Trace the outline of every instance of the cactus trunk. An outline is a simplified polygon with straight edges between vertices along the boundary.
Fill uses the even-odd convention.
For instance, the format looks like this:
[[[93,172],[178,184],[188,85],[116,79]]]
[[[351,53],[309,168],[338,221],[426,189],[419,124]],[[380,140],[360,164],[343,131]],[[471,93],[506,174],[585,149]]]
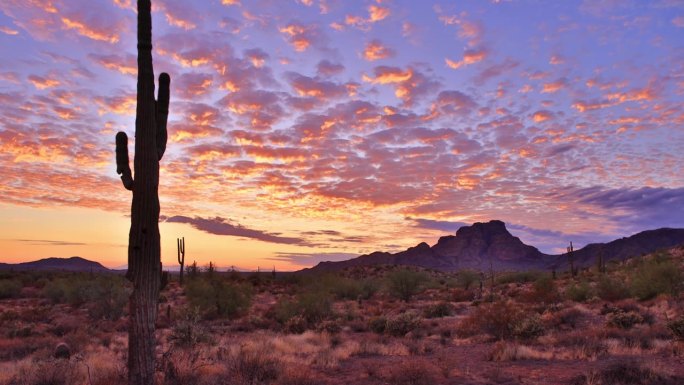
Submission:
[[[155,325],[161,273],[159,218],[160,209],[158,196],[159,174],[159,162],[165,150],[167,137],[166,128],[168,112],[170,77],[166,74],[161,74],[159,81],[159,103],[155,101],[154,94],[155,86],[152,62],[151,17],[151,0],[138,0],[138,60],[137,103],[135,129],[134,180],[129,165],[126,133],[119,132],[116,137],[117,171],[120,175],[125,188],[132,191],[131,222],[129,237],[127,278],[133,283],[133,290],[129,302],[129,311],[128,384],[133,385],[145,385],[154,384],[155,355]]]
[[[181,287],[183,284],[184,262],[185,254],[185,246],[184,237],[182,238],[178,238],[177,240],[178,252],[178,262],[180,266],[180,274],[179,281]]]

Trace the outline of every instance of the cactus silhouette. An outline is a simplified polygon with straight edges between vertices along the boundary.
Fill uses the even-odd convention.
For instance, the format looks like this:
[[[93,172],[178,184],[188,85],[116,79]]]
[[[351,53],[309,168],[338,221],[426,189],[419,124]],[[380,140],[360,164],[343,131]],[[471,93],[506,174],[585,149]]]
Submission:
[[[180,265],[180,276],[179,281],[181,287],[183,284],[184,263],[185,253],[185,246],[184,237],[182,238],[178,238],[177,240],[178,252],[178,262]]]
[[[128,137],[123,131],[116,134],[116,151],[117,171],[125,188],[132,191],[131,222],[128,251],[128,269],[126,276],[134,285],[129,301],[129,311],[128,384],[133,385],[146,385],[154,383],[155,358],[155,327],[161,272],[159,221],[160,210],[158,193],[159,177],[159,163],[166,149],[170,77],[165,73],[160,74],[158,100],[154,98],[155,87],[152,60],[152,33],[151,0],[138,0],[138,56],[137,101],[135,128],[135,147],[134,166],[135,176],[131,172],[127,147]]]

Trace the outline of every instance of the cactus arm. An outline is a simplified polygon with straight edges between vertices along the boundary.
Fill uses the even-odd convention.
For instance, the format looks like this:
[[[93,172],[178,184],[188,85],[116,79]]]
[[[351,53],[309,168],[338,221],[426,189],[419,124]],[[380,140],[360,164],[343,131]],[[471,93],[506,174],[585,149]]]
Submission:
[[[116,152],[117,174],[121,175],[121,179],[124,186],[127,190],[133,190],[134,182],[129,164],[128,147],[128,138],[125,132],[119,132],[116,136]]]
[[[156,116],[157,130],[156,139],[158,159],[161,160],[165,151],[167,142],[167,123],[169,111],[170,85],[170,77],[166,72],[159,75],[159,82],[158,99],[156,105]]]

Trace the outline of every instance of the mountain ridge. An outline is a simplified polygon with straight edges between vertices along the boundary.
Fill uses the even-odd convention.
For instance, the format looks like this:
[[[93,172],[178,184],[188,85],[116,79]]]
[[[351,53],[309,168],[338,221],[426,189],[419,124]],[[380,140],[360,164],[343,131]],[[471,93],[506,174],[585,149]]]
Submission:
[[[114,271],[105,267],[98,262],[88,260],[77,256],[66,258],[53,257],[41,259],[34,261],[13,264],[5,263],[0,263],[0,270],[34,271],[48,271],[52,270],[57,271],[107,272]]]
[[[528,270],[532,269],[549,270],[567,268],[568,259],[566,254],[553,255],[543,253],[533,246],[527,245],[508,231],[504,222],[499,220],[492,220],[488,222],[477,222],[472,225],[459,228],[454,235],[441,236],[433,247],[424,242],[399,253],[378,252],[362,255],[346,261],[322,262],[311,268],[301,270],[302,272],[313,271],[335,271],[350,267],[382,264],[389,265],[410,265],[445,271],[452,271],[464,269],[487,270],[491,268],[498,271],[505,270]],[[625,259],[684,243],[684,229],[662,228],[648,230],[609,242],[589,244],[573,253],[576,266],[585,267],[594,263],[598,255],[602,252],[607,261]]]

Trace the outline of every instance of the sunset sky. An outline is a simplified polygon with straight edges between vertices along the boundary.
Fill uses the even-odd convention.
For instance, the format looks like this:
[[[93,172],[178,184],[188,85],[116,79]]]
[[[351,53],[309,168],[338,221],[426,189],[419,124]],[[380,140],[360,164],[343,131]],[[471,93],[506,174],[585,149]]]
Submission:
[[[424,241],[434,245],[440,236],[454,233],[461,224],[502,219],[514,235],[548,253],[559,252],[571,241],[578,247],[660,227],[684,227],[684,0],[597,0],[575,1],[502,0],[440,1],[394,0],[153,0],[154,71],[171,74],[169,141],[160,176],[162,259],[166,267],[176,267],[176,237],[186,237],[186,261],[213,262],[224,268],[291,270],[379,250],[396,252]],[[126,264],[131,193],[124,189],[115,171],[114,136],[118,130],[134,135],[136,71],[135,2],[131,0],[4,0],[0,1],[0,261],[17,262],[42,258],[79,256],[119,268]]]

